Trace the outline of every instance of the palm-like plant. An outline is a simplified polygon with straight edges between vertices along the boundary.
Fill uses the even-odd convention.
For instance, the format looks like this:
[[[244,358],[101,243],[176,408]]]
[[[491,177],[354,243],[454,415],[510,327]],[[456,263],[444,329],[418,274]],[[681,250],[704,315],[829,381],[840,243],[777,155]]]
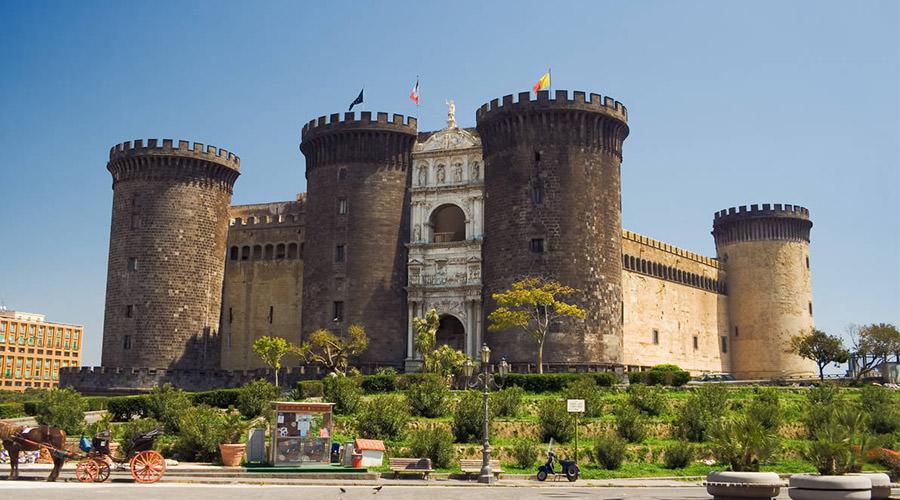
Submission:
[[[720,419],[713,424],[710,434],[713,453],[719,462],[728,463],[732,471],[751,472],[758,472],[760,464],[764,462],[776,453],[781,448],[776,431],[767,428],[759,422],[744,415],[734,417],[725,417]]]

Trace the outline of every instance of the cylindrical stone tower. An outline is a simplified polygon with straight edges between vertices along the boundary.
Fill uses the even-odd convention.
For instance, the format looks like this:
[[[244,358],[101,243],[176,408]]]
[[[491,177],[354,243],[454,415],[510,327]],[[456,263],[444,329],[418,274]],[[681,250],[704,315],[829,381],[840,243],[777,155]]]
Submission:
[[[239,174],[240,158],[226,150],[197,143],[149,140],[122,143],[112,148],[107,168],[113,177],[113,202],[103,338],[102,364],[108,367],[219,368],[218,332],[224,268],[226,235],[229,223],[228,211],[233,185]]]
[[[576,91],[571,99],[567,91],[559,90],[551,100],[548,91],[539,91],[534,101],[529,92],[521,92],[516,103],[511,94],[482,106],[477,112],[477,129],[482,139],[485,165],[485,239],[483,247],[485,319],[496,306],[490,295],[507,289],[515,279],[527,276],[545,277],[580,290],[572,299],[588,313],[584,320],[568,320],[552,327],[545,344],[544,362],[571,364],[620,364],[622,360],[622,267],[620,169],[623,142],[629,133],[626,108],[613,98]],[[514,362],[535,363],[536,343],[521,333],[509,331],[487,334],[487,339],[497,355]]]
[[[409,184],[410,156],[416,137],[416,119],[394,114],[390,121],[387,113],[378,113],[374,120],[371,112],[362,112],[358,118],[350,112],[317,118],[304,126],[300,148],[306,159],[307,197],[304,261],[302,319],[304,336],[318,329],[326,329],[343,336],[352,323],[364,326],[369,338],[369,348],[359,357],[360,364],[401,365],[406,353],[406,244],[409,240]]]
[[[728,337],[720,340],[722,351],[729,351],[733,371],[738,378],[772,378],[814,376],[816,372],[815,363],[788,352],[790,338],[808,332],[813,326],[811,284],[809,262],[810,221],[808,209],[796,205],[762,204],[722,210],[715,214],[712,234],[715,239],[718,259],[723,263],[726,273],[730,329]]]

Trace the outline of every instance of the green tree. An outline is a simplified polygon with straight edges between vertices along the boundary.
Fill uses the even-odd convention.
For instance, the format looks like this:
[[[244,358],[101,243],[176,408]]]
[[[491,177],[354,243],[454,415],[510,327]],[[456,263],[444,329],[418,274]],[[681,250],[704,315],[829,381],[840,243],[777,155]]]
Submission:
[[[323,329],[317,330],[311,333],[307,341],[303,343],[297,352],[302,357],[308,362],[320,364],[333,373],[344,375],[348,369],[350,357],[357,356],[367,349],[369,341],[363,326],[352,323],[348,329],[346,336],[338,336],[331,332]]]
[[[900,332],[894,324],[879,323],[858,327],[854,326],[850,328],[853,341],[852,357],[856,360],[857,368],[854,379],[859,380],[871,372],[881,363],[887,361],[889,356],[896,356],[900,360]]]
[[[61,429],[71,435],[82,431],[84,424],[84,413],[87,409],[87,404],[81,394],[70,388],[49,390],[41,394],[36,409],[35,420],[40,424]]]
[[[423,318],[413,318],[413,327],[416,333],[415,340],[416,350],[421,354],[423,361],[423,371],[429,373],[437,373],[446,379],[457,372],[465,361],[466,357],[464,353],[447,345],[436,346],[436,336],[440,323],[440,317],[435,309],[430,309]]]
[[[297,352],[297,347],[282,337],[277,337],[263,336],[256,340],[252,346],[253,351],[262,359],[265,364],[274,370],[275,376],[275,386],[279,386],[278,379],[278,371],[281,367],[281,361],[286,354],[293,352]]]
[[[849,357],[849,351],[844,347],[841,339],[835,336],[831,336],[820,330],[813,328],[810,332],[793,337],[790,343],[790,352],[794,353],[805,359],[813,360],[817,364],[820,380],[824,380],[823,370],[829,363],[846,363]]]
[[[490,322],[489,331],[496,332],[517,328],[522,330],[538,343],[537,356],[538,373],[543,373],[543,348],[551,325],[565,318],[584,318],[586,312],[576,305],[565,302],[561,298],[579,291],[554,281],[533,277],[529,277],[514,282],[509,290],[491,295],[497,304],[497,308],[489,314],[488,318]]]

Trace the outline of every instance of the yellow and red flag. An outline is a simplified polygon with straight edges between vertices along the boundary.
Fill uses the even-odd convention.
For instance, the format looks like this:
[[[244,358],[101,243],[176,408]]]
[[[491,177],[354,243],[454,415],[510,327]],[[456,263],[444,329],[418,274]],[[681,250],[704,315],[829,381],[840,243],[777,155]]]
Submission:
[[[551,82],[551,74],[549,70],[545,73],[544,73],[538,81],[533,87],[533,91],[536,93],[541,90],[549,89]]]

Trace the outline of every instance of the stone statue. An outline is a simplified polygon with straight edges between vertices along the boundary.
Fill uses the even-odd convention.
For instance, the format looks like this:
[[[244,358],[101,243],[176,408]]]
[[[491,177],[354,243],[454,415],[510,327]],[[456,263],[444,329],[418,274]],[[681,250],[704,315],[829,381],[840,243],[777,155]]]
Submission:
[[[462,171],[461,164],[457,164],[454,169],[454,182],[458,183],[462,182]]]
[[[445,179],[445,170],[443,165],[439,165],[437,169],[436,176],[437,183],[442,184],[444,183]]]
[[[414,242],[419,242],[421,239],[421,226],[417,224],[415,227],[414,234]]]
[[[472,166],[472,178],[473,180],[477,180],[479,179],[480,171],[480,167],[478,163],[474,162]]]
[[[458,128],[457,123],[455,119],[455,104],[453,100],[445,101],[448,107],[448,118],[447,122],[448,124],[447,128],[453,129]]]
[[[419,175],[418,182],[419,186],[425,186],[427,181],[427,171],[426,167],[422,166],[419,170]]]

